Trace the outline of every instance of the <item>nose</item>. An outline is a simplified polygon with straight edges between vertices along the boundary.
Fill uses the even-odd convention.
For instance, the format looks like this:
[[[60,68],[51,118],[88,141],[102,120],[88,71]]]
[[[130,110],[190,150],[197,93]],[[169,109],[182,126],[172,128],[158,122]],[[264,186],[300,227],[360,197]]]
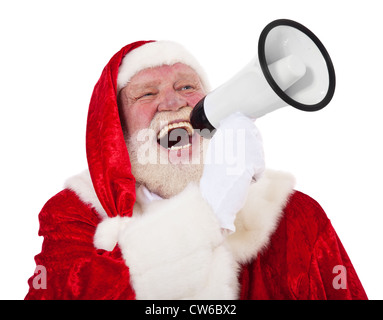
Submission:
[[[176,90],[172,89],[163,93],[163,96],[158,106],[158,111],[176,111],[182,108],[187,106],[187,102]]]

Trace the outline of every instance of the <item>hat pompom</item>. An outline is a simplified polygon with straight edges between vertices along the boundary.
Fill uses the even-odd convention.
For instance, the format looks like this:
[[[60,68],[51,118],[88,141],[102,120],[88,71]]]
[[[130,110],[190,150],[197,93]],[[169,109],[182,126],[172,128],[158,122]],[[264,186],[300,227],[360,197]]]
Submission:
[[[94,237],[94,246],[98,249],[102,249],[108,251],[112,251],[116,245],[118,241],[119,234],[122,223],[124,218],[119,216],[110,218],[106,218],[98,224]]]

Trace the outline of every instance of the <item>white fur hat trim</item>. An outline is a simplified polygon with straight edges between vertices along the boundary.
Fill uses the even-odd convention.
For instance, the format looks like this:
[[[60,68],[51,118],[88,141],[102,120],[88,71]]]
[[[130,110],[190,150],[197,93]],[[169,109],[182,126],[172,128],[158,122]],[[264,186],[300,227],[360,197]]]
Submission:
[[[199,63],[184,47],[177,43],[169,41],[159,41],[147,43],[129,52],[124,58],[120,66],[117,81],[118,92],[124,87],[125,87],[131,78],[140,71],[146,69],[166,65],[172,65],[178,63],[184,63],[196,71],[200,78],[204,88],[208,93],[210,86],[206,74]]]

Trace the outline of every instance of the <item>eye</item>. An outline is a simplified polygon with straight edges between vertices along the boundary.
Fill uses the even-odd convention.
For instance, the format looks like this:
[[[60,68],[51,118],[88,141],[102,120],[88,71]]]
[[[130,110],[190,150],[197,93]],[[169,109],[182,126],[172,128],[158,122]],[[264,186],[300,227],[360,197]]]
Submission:
[[[137,97],[137,101],[138,100],[151,97],[155,95],[155,92],[149,91],[147,92],[145,92],[141,94]]]
[[[183,85],[179,86],[178,91],[186,93],[190,93],[194,91],[195,90],[195,86],[190,84],[186,84],[188,85]]]

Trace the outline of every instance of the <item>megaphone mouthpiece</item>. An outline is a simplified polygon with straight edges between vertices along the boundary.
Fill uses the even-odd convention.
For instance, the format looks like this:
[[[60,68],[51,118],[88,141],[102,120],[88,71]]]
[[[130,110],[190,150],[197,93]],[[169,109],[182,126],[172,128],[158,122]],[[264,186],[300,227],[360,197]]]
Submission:
[[[303,61],[298,57],[294,55],[290,55],[277,61],[269,65],[268,66],[270,73],[281,90],[285,91],[305,75],[306,71],[306,67]]]

